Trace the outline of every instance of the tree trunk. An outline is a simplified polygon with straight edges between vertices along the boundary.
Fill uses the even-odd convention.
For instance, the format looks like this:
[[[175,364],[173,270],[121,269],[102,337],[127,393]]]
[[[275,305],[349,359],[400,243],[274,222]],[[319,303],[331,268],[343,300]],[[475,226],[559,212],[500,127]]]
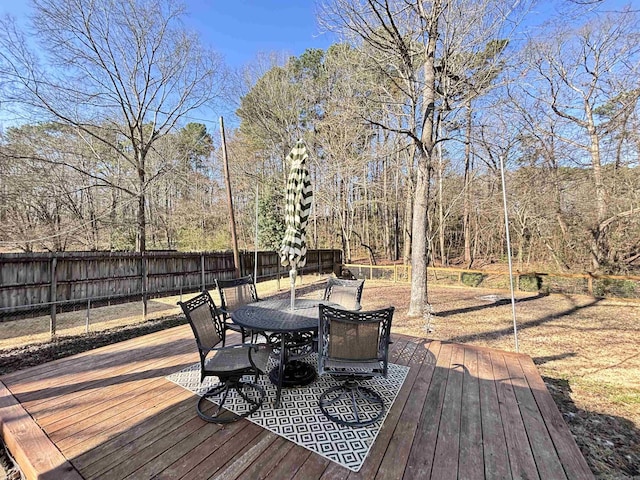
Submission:
[[[424,89],[422,93],[423,125],[419,147],[417,151],[418,157],[416,188],[413,215],[411,295],[408,316],[412,317],[422,316],[428,307],[427,266],[427,213],[431,162],[434,149],[434,123],[436,86],[435,63],[436,44],[438,29],[438,20],[441,8],[439,0],[434,0],[428,26],[428,41],[425,47],[424,66]]]
[[[385,257],[393,261],[391,238],[391,228],[388,186],[388,157],[386,157],[382,160],[383,164],[382,168],[383,184],[382,202],[383,226],[383,242],[385,250]]]
[[[394,205],[394,223],[393,246],[393,257],[392,259],[394,262],[398,260],[400,255],[399,248],[400,222],[399,224],[399,182],[400,176],[398,167],[396,168],[395,175],[395,182]],[[400,165],[399,158],[399,152],[396,160],[396,165]]]
[[[429,175],[428,160],[424,152],[420,149],[418,153],[418,162],[417,177],[413,209],[411,263],[412,267],[411,284],[411,295],[408,316],[421,317],[428,302],[427,293],[427,237],[426,233],[429,184]]]
[[[464,179],[463,210],[463,226],[464,248],[464,263],[467,268],[471,268],[473,261],[471,249],[471,233],[470,224],[471,202],[470,182],[471,166],[471,130],[472,124],[471,105],[469,101],[467,104],[467,119],[465,141]]]
[[[448,261],[445,243],[445,226],[444,203],[443,183],[444,171],[444,167],[441,148],[441,143],[438,147],[438,214],[439,236],[440,260],[442,265],[444,266],[448,265]]]
[[[145,183],[146,183],[145,160],[145,154],[141,151],[137,151],[138,163],[138,186],[139,190],[138,195],[137,225],[136,246],[136,252],[146,252],[146,211],[145,213],[146,202]]]
[[[600,231],[599,226],[606,217],[607,210],[605,193],[605,189],[603,181],[599,143],[599,138],[593,118],[593,114],[591,106],[588,102],[585,102],[585,110],[588,124],[587,128],[590,141],[590,151],[595,191],[596,208],[597,218],[595,224],[591,230],[592,234],[592,246],[591,250],[592,264],[593,268],[597,271],[601,269],[603,260],[606,259],[608,254],[605,239],[606,233]]]
[[[414,146],[409,154],[407,162],[407,172],[408,170],[407,180],[405,202],[405,209],[403,235],[403,262],[405,265],[409,264],[411,260],[412,243],[413,211],[413,200],[415,192],[413,177],[411,172],[414,170],[415,148]]]

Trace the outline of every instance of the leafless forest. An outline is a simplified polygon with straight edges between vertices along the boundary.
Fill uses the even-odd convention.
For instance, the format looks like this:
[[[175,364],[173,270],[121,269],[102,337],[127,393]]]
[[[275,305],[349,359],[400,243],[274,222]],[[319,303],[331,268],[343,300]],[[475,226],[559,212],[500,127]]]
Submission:
[[[307,234],[310,248],[343,248],[345,260],[398,261],[439,264],[477,267],[505,260],[506,249],[500,161],[504,162],[513,256],[520,268],[535,267],[564,272],[631,273],[640,271],[640,28],[637,5],[610,9],[605,2],[509,2],[500,0],[366,1],[333,0],[319,6],[319,23],[342,39],[327,50],[309,50],[297,57],[269,53],[234,72],[177,21],[185,12],[172,2],[112,2],[117,14],[74,0],[35,0],[33,21],[38,36],[31,37],[6,17],[0,25],[0,106],[3,120],[0,141],[0,248],[4,251],[126,250],[171,249],[186,251],[229,249],[230,239],[218,118],[198,118],[203,105],[224,105],[228,156],[241,248],[255,249],[256,198],[260,249],[276,249],[284,229],[285,156],[299,137],[308,145],[315,203]],[[541,8],[549,14],[546,23],[539,20]],[[38,55],[28,48],[38,43]]]

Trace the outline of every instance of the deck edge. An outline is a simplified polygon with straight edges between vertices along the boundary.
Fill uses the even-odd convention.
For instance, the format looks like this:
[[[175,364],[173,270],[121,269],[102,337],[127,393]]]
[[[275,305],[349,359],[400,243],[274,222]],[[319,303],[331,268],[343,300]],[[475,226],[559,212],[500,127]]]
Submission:
[[[80,474],[53,443],[30,415],[17,400],[3,382],[0,380],[0,434],[6,446],[27,479],[58,480],[79,480],[84,479]]]

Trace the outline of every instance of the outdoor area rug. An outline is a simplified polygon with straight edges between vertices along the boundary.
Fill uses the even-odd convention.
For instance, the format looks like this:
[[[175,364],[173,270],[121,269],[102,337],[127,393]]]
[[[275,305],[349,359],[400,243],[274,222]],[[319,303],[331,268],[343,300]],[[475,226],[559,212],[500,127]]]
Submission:
[[[372,388],[380,394],[385,402],[385,414],[379,421],[367,427],[351,428],[338,425],[328,420],[322,413],[318,405],[318,398],[327,389],[340,382],[329,375],[320,376],[311,385],[293,388],[282,388],[281,408],[276,410],[274,406],[276,387],[269,382],[268,375],[261,376],[259,383],[266,391],[265,400],[261,408],[247,419],[260,426],[355,472],[359,471],[409,371],[409,367],[388,363],[388,374],[386,378],[379,377],[360,382],[362,385]],[[200,396],[218,381],[215,377],[208,377],[200,384],[199,364],[195,364],[169,376],[166,378]],[[234,412],[233,403],[241,400],[237,394],[228,396],[226,407]],[[317,366],[317,354],[311,354],[303,360]],[[275,366],[275,361],[271,359],[269,368]]]

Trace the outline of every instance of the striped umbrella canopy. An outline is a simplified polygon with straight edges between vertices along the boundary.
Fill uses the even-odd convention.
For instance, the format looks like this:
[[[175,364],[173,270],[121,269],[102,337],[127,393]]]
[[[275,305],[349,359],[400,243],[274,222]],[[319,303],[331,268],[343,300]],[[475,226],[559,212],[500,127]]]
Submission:
[[[306,263],[306,228],[311,208],[312,194],[310,176],[306,164],[308,156],[306,148],[302,140],[298,140],[295,146],[287,156],[287,160],[291,163],[291,169],[288,177],[286,197],[285,216],[286,229],[280,250],[281,264],[290,267],[291,291],[291,306],[293,310],[295,299],[295,280],[297,273],[297,269],[303,267]]]

